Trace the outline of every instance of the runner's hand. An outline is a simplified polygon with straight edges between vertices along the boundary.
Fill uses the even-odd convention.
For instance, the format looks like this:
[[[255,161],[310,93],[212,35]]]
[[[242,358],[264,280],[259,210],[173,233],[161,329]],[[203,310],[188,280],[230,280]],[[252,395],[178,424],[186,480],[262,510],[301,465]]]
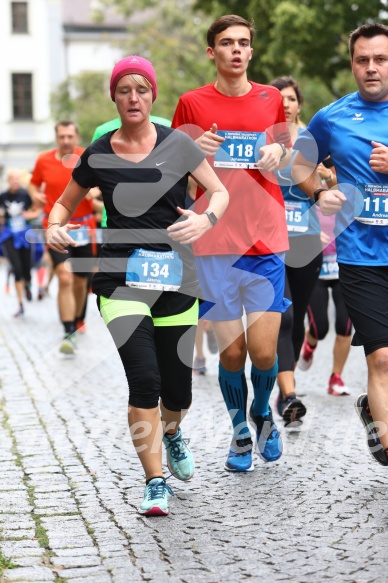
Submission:
[[[370,158],[369,163],[372,170],[376,172],[384,173],[388,173],[388,147],[378,142],[372,141],[371,143],[373,147]]]
[[[48,228],[45,233],[47,245],[53,250],[63,254],[68,254],[68,250],[66,248],[69,246],[76,247],[77,243],[72,239],[67,231],[79,229],[81,225],[72,224],[68,224],[62,227],[55,225]]]
[[[177,207],[178,212],[182,215],[174,224],[167,228],[167,231],[170,238],[182,244],[188,244],[192,243],[201,237],[205,232],[209,230],[212,226],[208,218],[205,214],[198,214],[190,210],[187,210]]]
[[[211,129],[200,136],[196,141],[197,144],[205,154],[209,156],[213,156],[218,150],[221,144],[221,143],[226,139],[216,134],[218,128],[216,123],[213,123]]]
[[[343,203],[347,200],[345,196],[341,191],[337,190],[330,190],[321,194],[318,203],[320,208],[323,215],[328,216],[332,215],[336,213],[341,210]]]
[[[270,172],[278,169],[283,151],[277,142],[272,144],[264,145],[259,150],[261,157],[256,164],[259,169],[265,170]]]

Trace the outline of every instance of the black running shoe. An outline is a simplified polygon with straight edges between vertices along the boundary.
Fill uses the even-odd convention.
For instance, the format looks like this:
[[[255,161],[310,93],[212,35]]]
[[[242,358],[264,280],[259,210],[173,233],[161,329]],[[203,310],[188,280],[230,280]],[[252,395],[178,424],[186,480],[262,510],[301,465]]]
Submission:
[[[370,454],[379,463],[384,466],[388,466],[388,449],[384,450],[379,438],[377,429],[376,428],[369,407],[367,394],[365,393],[358,397],[354,404],[357,413],[366,430],[367,442]]]
[[[290,394],[283,398],[279,388],[279,394],[276,401],[276,407],[279,414],[283,419],[285,423],[285,427],[291,424],[294,426],[304,423],[301,419],[307,412],[306,408],[300,399],[294,394]]]

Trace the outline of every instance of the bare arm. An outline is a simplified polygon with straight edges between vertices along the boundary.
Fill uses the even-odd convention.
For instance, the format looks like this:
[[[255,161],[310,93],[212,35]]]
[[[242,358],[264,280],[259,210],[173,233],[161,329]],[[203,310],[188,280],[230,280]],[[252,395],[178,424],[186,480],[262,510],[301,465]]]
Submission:
[[[199,166],[192,172],[192,176],[197,183],[206,193],[206,195],[209,199],[209,204],[206,210],[212,212],[219,219],[224,214],[229,202],[229,194],[207,161],[203,160]],[[192,243],[199,238],[212,227],[210,220],[205,214],[198,214],[193,211],[182,209],[178,206],[178,210],[186,219],[173,224],[167,230],[171,238],[184,244]]]
[[[28,191],[34,205],[40,208],[41,208],[45,205],[46,201],[46,197],[44,192],[42,192],[40,188],[30,182],[28,186]]]
[[[64,192],[56,202],[53,207],[48,218],[48,228],[46,232],[46,239],[48,246],[57,251],[65,254],[69,252],[64,248],[77,245],[67,232],[71,230],[78,229],[79,225],[67,224],[78,205],[90,190],[81,187],[73,178],[71,178]]]
[[[299,152],[297,152],[293,161],[292,172],[293,178],[300,188],[304,192],[311,198],[314,199],[314,192],[322,187],[322,183],[318,172],[316,164],[309,161]],[[338,190],[327,190],[319,193],[319,205],[323,215],[331,215],[341,210],[343,204],[346,200],[345,194]]]

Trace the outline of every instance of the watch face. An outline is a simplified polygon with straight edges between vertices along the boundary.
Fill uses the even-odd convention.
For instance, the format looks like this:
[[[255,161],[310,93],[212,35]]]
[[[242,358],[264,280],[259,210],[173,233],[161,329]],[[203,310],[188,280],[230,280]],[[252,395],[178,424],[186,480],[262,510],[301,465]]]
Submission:
[[[205,213],[208,217],[213,226],[217,223],[218,220],[214,213],[210,211],[206,211]]]

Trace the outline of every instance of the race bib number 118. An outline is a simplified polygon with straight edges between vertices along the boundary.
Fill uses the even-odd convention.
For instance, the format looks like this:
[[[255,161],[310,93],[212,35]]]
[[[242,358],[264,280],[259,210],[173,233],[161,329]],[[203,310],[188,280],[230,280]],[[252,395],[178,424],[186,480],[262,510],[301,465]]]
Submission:
[[[265,143],[265,133],[219,130],[216,134],[225,138],[219,149],[214,157],[214,167],[254,169],[257,169],[256,163],[260,157],[259,150]]]

